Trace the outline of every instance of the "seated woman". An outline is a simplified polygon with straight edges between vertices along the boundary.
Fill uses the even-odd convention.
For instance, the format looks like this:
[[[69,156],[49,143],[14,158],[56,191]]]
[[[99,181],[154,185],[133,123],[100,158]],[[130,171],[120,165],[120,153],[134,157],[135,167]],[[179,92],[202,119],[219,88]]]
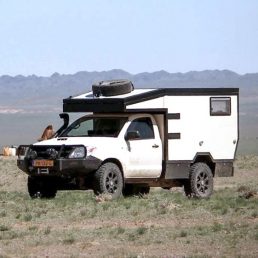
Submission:
[[[40,141],[47,140],[52,138],[54,134],[53,127],[52,125],[48,125],[45,129],[41,137],[41,138],[38,139],[38,141]]]

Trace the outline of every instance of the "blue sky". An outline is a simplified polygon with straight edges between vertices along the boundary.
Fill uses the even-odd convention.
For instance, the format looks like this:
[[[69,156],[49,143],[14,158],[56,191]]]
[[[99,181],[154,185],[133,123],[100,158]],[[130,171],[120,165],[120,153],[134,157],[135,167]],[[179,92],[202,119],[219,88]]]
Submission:
[[[33,74],[47,76],[57,72],[64,74],[71,74],[81,71],[99,71],[115,69],[123,69],[131,73],[148,72],[163,70],[170,72],[184,72],[196,70],[217,69],[229,69],[241,74],[258,72],[258,0],[252,0],[92,0],[0,0],[0,75],[8,74],[13,75],[29,75]]]

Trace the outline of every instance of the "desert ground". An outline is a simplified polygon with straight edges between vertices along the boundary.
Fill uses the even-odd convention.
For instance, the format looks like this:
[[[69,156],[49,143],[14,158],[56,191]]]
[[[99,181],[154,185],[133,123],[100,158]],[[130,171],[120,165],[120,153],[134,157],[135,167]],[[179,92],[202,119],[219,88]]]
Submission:
[[[188,199],[179,187],[169,190],[152,188],[150,194],[142,197],[132,197],[111,201],[104,198],[97,200],[91,191],[59,191],[55,199],[30,199],[26,187],[27,176],[16,167],[16,157],[0,157],[0,258],[16,257],[139,257],[258,257],[258,156],[239,156],[235,164],[235,176],[228,178],[215,178],[215,190],[213,196],[207,200]]]

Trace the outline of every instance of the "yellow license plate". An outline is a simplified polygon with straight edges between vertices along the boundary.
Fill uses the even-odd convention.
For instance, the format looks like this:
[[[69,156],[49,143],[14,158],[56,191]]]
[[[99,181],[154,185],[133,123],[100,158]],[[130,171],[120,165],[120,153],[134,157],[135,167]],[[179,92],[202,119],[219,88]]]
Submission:
[[[54,165],[54,161],[52,160],[34,160],[33,162],[33,166],[36,167],[53,167]]]

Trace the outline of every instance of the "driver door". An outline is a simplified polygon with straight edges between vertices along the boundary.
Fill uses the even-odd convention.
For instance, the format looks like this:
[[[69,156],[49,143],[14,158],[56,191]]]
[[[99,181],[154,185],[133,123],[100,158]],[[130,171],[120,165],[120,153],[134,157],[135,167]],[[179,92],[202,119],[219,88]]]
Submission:
[[[159,133],[157,125],[153,122],[151,117],[142,117],[136,119],[132,121],[127,130],[127,132],[135,132],[135,135],[139,135],[136,138],[127,140],[127,153],[128,157],[127,172],[127,177],[132,178],[156,178],[160,176],[162,169],[162,144]]]

